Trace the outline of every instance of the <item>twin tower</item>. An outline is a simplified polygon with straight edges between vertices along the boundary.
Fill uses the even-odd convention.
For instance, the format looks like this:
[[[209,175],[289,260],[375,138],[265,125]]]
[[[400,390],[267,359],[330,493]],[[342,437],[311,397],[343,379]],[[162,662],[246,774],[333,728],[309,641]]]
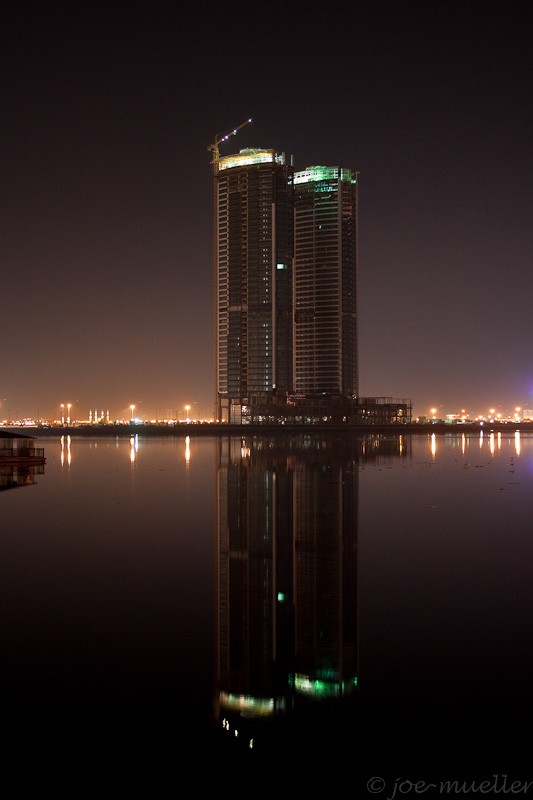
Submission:
[[[314,166],[296,173],[283,154],[274,150],[246,149],[235,155],[214,159],[215,301],[215,416],[221,422],[238,423],[269,420],[283,421],[288,409],[319,408],[321,415],[331,404],[354,401],[358,394],[357,302],[358,221],[357,174],[347,168]]]

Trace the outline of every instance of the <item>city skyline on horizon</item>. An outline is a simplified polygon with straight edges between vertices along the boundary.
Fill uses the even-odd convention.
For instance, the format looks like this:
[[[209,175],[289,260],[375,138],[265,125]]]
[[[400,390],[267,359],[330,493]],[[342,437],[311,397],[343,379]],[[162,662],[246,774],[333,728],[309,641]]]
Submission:
[[[434,7],[417,1],[356,3],[347,11],[313,12],[295,4],[258,25],[232,4],[232,41],[221,36],[217,22],[188,7],[186,27],[181,12],[165,5],[120,15],[120,7],[58,5],[45,8],[23,1],[5,3],[2,68],[2,277],[0,419],[30,417],[59,418],[61,403],[70,403],[78,418],[88,418],[90,409],[108,410],[113,418],[128,418],[132,403],[140,418],[163,417],[190,405],[197,417],[211,417],[214,352],[212,322],[212,179],[207,150],[214,134],[253,119],[223,151],[263,145],[294,155],[297,170],[315,163],[353,166],[359,170],[359,275],[360,395],[410,398],[415,415],[459,413],[513,413],[516,408],[533,408],[533,375],[527,346],[532,334],[528,297],[532,287],[530,211],[533,198],[529,180],[532,125],[529,97],[531,8],[527,3],[473,2]],[[310,36],[323,23],[338,46],[330,49]],[[317,62],[308,58],[310,46],[326,48]],[[221,81],[213,81],[213,71],[223,65]]]

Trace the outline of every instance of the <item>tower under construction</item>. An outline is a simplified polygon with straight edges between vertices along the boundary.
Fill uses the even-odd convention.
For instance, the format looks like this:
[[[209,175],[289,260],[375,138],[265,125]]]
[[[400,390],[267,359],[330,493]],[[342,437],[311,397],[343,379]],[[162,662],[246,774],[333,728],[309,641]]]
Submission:
[[[284,154],[274,150],[244,149],[237,154],[214,159],[215,207],[215,321],[216,420],[240,423],[250,406],[269,404],[276,396],[286,397],[293,385],[292,328],[292,276],[293,230],[292,167],[286,163]]]
[[[411,402],[406,399],[360,397],[358,378],[358,172],[341,167],[313,166],[296,173],[281,151],[251,147],[221,158],[218,147],[252,120],[247,120],[237,128],[221,136],[210,146],[214,174],[215,420],[237,424],[380,424],[406,422],[411,416]]]

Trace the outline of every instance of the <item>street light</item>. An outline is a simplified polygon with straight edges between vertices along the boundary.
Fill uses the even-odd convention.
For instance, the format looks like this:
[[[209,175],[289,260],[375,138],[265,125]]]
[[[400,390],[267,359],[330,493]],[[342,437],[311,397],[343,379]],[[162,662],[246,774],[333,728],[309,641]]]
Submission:
[[[130,405],[131,413],[131,417],[130,421],[133,422],[134,416],[133,418],[133,414],[135,406],[136,405],[132,404]]]
[[[71,405],[69,402],[67,405],[68,414],[67,417],[67,424],[70,425],[70,411]]]
[[[186,422],[188,423],[190,422],[189,417],[190,404],[185,406],[186,414]]]

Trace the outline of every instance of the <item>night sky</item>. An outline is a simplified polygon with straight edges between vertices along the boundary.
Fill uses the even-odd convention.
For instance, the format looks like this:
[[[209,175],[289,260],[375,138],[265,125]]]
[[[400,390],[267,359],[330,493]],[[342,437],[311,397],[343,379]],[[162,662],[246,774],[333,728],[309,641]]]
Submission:
[[[533,4],[529,2],[390,2],[312,3],[66,2],[3,2],[0,12],[1,186],[1,333],[0,418],[58,417],[61,403],[73,403],[72,417],[87,418],[90,409],[109,409],[112,418],[129,417],[131,403],[141,418],[180,413],[190,404],[192,416],[211,416],[213,407],[213,314],[212,177],[208,145],[221,133],[252,117],[254,121],[220,148],[223,156],[245,147],[275,148],[293,156],[296,169],[319,164],[359,170],[360,394],[412,398],[415,414],[467,412],[475,416],[493,407],[502,413],[533,407],[532,228],[533,58]]]

